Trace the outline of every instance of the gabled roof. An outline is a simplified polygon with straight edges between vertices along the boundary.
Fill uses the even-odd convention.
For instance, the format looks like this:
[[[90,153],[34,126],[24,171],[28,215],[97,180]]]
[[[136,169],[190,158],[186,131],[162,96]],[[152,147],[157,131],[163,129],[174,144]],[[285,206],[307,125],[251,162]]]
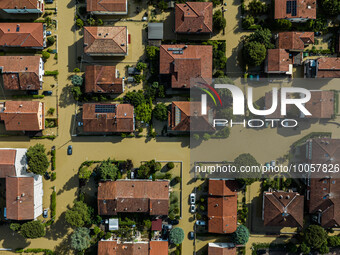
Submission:
[[[87,12],[96,12],[115,13],[126,13],[127,11],[127,0],[87,0]]]
[[[287,19],[285,18],[291,19],[295,19],[299,18],[306,19],[316,19],[316,1],[314,0],[292,0],[294,1],[286,0],[275,0],[275,11],[274,18],[277,19]]]
[[[175,4],[175,32],[180,33],[213,33],[213,18],[212,20],[213,12],[213,4],[210,2],[187,2],[183,4]]]
[[[169,181],[131,180],[120,180],[116,181],[99,182],[98,193],[98,215],[115,215],[119,212],[135,212],[148,213],[151,215],[168,215],[169,201]]]
[[[291,192],[275,191],[273,192],[264,192],[263,196],[264,202],[264,209],[263,207],[264,215],[264,225],[267,226],[295,227],[303,227],[303,209],[304,197],[296,192]]]
[[[267,72],[288,72],[289,70],[289,66],[293,64],[293,62],[291,58],[289,58],[289,54],[286,50],[282,49],[268,49],[267,56]]]
[[[23,8],[30,9],[37,9],[37,5],[38,1],[36,0],[1,0],[0,3],[0,9],[25,9]]]
[[[43,23],[0,23],[0,46],[21,47],[32,47],[43,48],[44,46],[43,27]]]
[[[190,88],[191,84],[191,79],[198,78],[212,78],[212,65],[213,54],[211,45],[161,45],[160,50],[160,74],[171,74],[171,88]]]
[[[128,104],[99,104],[89,103],[83,105],[83,112],[82,116],[83,120],[83,126],[84,132],[134,132],[134,109],[132,105]]]
[[[227,243],[209,243],[208,246],[208,255],[235,255],[237,254],[237,250],[235,246],[235,245]]]
[[[150,245],[149,251],[149,255],[168,255],[168,242],[166,241],[150,241],[149,247]]]
[[[239,188],[239,183],[235,180],[225,180],[209,179],[209,195],[220,196],[232,196],[237,195],[237,191],[240,187]]]
[[[334,113],[334,92],[332,91],[323,91],[320,90],[316,91],[310,91],[311,93],[311,98],[305,105],[306,109],[313,115],[304,117],[308,118],[332,118],[332,117]]]
[[[3,80],[4,88],[10,90],[38,90],[41,88],[41,84],[39,76],[39,69],[41,61],[41,56],[0,56],[0,68],[2,68],[0,74]]]
[[[0,152],[0,178],[4,178],[8,176],[15,176],[16,174],[15,164],[16,158],[16,150],[14,149],[1,149]]]
[[[339,78],[340,76],[340,58],[332,57],[323,57],[318,59],[317,60],[318,63],[317,78]]]
[[[45,129],[44,116],[44,103],[37,101],[5,101],[2,113],[0,107],[0,119],[5,122],[5,126],[6,130],[11,131],[39,131]],[[41,117],[39,114],[39,109],[40,111]]]
[[[88,54],[112,54],[127,55],[127,27],[123,26],[107,27],[98,27],[92,26],[94,27],[84,27],[84,52]]]
[[[119,242],[118,244],[116,240],[112,241],[98,241],[98,254],[101,255],[168,255],[168,241],[161,241],[139,242]]]
[[[6,199],[7,219],[16,220],[31,220],[35,218],[34,215],[34,177],[6,177]]]
[[[278,48],[280,49],[293,50],[300,50],[302,51],[305,47],[306,45],[313,44],[314,42],[314,32],[295,32],[292,31],[288,32],[282,32],[278,33]]]
[[[172,102],[171,108],[171,112],[169,112],[168,121],[169,128],[173,131],[184,131],[186,132],[191,131],[195,131],[199,132],[201,131],[212,132],[216,130],[209,121],[209,116],[213,115],[212,109],[208,108],[207,115],[201,115],[201,102],[175,101],[177,102]]]
[[[123,93],[123,82],[122,78],[116,78],[116,66],[108,66],[94,65],[86,66],[85,73],[85,93]]]

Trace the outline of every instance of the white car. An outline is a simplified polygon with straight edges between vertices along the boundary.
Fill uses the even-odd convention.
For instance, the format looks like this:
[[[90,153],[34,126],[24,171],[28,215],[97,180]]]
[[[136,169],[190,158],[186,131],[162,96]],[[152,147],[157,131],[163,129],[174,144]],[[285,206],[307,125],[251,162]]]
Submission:
[[[190,205],[190,211],[191,213],[195,213],[196,209],[196,206],[194,205]]]
[[[206,224],[206,222],[202,220],[197,220],[196,222],[196,226],[197,225],[205,226]]]
[[[190,204],[193,205],[195,204],[196,198],[196,194],[195,193],[191,193],[189,197],[190,197]]]

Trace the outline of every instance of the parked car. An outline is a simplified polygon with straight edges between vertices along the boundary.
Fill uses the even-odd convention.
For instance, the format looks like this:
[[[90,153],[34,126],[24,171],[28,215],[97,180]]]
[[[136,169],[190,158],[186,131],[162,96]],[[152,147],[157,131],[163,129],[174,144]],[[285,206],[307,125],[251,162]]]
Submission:
[[[53,0],[45,0],[45,3],[48,4],[52,4],[53,2]]]
[[[179,220],[173,219],[175,220],[171,220],[167,221],[170,223],[168,224],[174,225],[178,225],[179,224]]]
[[[196,223],[196,225],[205,226],[206,224],[206,222],[202,220],[197,220]]]
[[[38,93],[39,95],[38,90],[29,90],[28,92],[27,90],[27,95],[38,95]]]
[[[44,177],[47,181],[48,180],[51,178],[51,175],[46,171],[44,175]]]
[[[53,33],[50,31],[46,31],[46,35],[49,36]]]
[[[190,232],[189,233],[188,238],[191,240],[195,239],[194,238],[194,232],[192,231]]]
[[[172,225],[168,224],[167,225],[163,225],[163,228],[167,230],[171,230],[172,229]]]
[[[72,155],[72,145],[69,145],[67,151],[67,155]]]
[[[83,122],[78,122],[78,127],[79,127],[83,126]]]
[[[196,209],[196,206],[192,204],[190,207],[190,211],[191,213],[195,213]]]
[[[43,91],[43,93],[42,94],[46,96],[51,96],[52,95],[52,91]]]
[[[196,194],[195,193],[191,193],[190,196],[190,204],[193,204],[191,205],[195,204],[196,198]]]
[[[47,218],[48,216],[48,210],[46,209],[44,209],[43,214],[43,218]]]

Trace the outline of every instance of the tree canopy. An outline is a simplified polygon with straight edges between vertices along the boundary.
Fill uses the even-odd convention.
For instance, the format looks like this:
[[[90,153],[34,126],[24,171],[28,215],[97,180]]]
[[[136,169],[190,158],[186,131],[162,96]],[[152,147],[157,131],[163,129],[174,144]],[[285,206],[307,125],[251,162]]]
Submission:
[[[238,229],[232,234],[232,239],[235,244],[239,244],[243,245],[247,243],[249,238],[249,230],[244,225],[240,225],[236,228]]]
[[[327,245],[327,234],[325,230],[325,229],[320,226],[316,225],[310,225],[303,233],[303,241],[307,246],[312,248],[315,249],[319,249],[323,246],[322,245],[326,243]]]
[[[37,238],[44,237],[46,233],[44,224],[40,221],[30,221],[23,224],[20,229],[20,234],[24,236],[26,238],[33,238],[31,239]]]
[[[66,211],[66,215],[65,218],[67,222],[71,225],[75,227],[81,227],[85,225],[90,223],[91,219],[91,211],[89,207],[85,203],[81,201],[76,201],[78,202],[75,202],[73,207],[70,209]]]
[[[253,166],[259,166],[259,164],[256,160],[251,154],[247,153],[242,153],[244,154],[241,154],[234,160],[234,164],[239,171],[242,165],[243,166],[245,167],[248,166],[252,167]],[[259,176],[259,173],[249,172],[251,173],[243,173],[243,176],[242,174],[243,179],[239,179],[240,183],[248,185],[255,181]]]
[[[340,12],[340,4],[339,0],[325,0],[321,2],[323,8],[326,13],[332,16],[338,15]]]
[[[166,105],[163,103],[159,103],[161,104],[157,104],[153,110],[154,117],[158,120],[163,121],[167,120],[168,116],[168,111]]]
[[[152,114],[152,110],[150,104],[146,103],[143,103],[139,105],[135,108],[136,116],[136,120],[146,122],[144,123],[149,123],[151,120]]]
[[[86,228],[82,227],[81,228],[77,228],[73,234],[71,236],[71,246],[74,250],[81,251],[85,250],[86,249],[90,246],[91,237],[90,236],[90,230]]]
[[[138,178],[142,179],[146,179],[150,177],[150,175],[154,174],[155,173],[161,169],[161,165],[160,163],[155,161],[156,160],[151,160],[149,161],[144,163],[139,167],[138,172]]]
[[[181,244],[183,242],[184,238],[184,232],[182,228],[176,227],[177,228],[173,228],[170,232],[169,236],[170,242],[171,242],[177,245],[177,244]]]
[[[269,49],[274,48],[274,44],[272,42],[272,34],[270,30],[266,28],[265,29],[261,29],[257,30],[253,33],[248,36],[245,37],[245,42],[258,42],[264,45],[266,49]]]
[[[127,92],[123,99],[124,101],[124,103],[128,103],[134,105],[132,106],[136,107],[141,104],[146,102],[144,101],[146,101],[142,90],[140,90],[136,92],[129,91],[131,92]]]
[[[253,41],[246,43],[244,46],[244,56],[249,65],[254,66],[258,66],[262,64],[266,57],[266,49],[265,45],[260,43],[261,42],[254,41]]]
[[[104,180],[108,180],[108,179],[112,180],[116,180],[117,178],[118,172],[119,170],[116,164],[113,164],[110,159],[104,161],[98,166],[97,171],[98,174],[100,179]]]
[[[73,85],[77,86],[81,86],[83,83],[83,78],[81,76],[77,75],[74,75],[71,77],[71,81]]]
[[[217,10],[213,15],[213,25],[214,29],[217,29],[215,30],[220,31],[226,27],[226,19],[225,19],[223,14],[221,10]]]
[[[28,167],[28,171],[34,173],[34,174],[43,175],[46,171],[49,165],[49,162],[45,153],[45,149],[44,145],[40,144],[36,144],[36,145],[29,147],[26,154]]]

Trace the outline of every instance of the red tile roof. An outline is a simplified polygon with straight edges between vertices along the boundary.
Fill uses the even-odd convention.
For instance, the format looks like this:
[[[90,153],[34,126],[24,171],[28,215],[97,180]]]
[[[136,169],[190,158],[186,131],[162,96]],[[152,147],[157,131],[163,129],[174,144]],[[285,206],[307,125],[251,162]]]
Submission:
[[[38,3],[38,1],[36,0],[1,0],[0,3],[0,9],[37,9]]]
[[[39,78],[39,69],[41,62],[40,56],[0,56],[0,68],[2,68],[1,74],[3,81],[4,88],[10,90],[37,90],[41,89],[42,83]]]
[[[98,241],[98,254],[101,255],[168,255],[168,241],[161,241],[139,242],[123,242],[117,243],[117,241]]]
[[[237,254],[237,250],[236,247],[228,248],[230,247],[219,247],[210,245],[210,243],[209,242],[208,251],[208,255],[235,255]]]
[[[161,231],[162,229],[162,219],[157,219],[152,221],[152,225],[151,230],[154,231]]]
[[[34,177],[6,177],[6,200],[7,218],[13,220],[34,220]]]
[[[127,55],[127,27],[123,26],[116,26],[114,27],[84,27],[84,52],[90,55]]]
[[[122,78],[116,78],[116,66],[109,66],[93,65],[91,66],[86,66],[85,75],[85,93],[123,93],[123,82]]]
[[[314,0],[297,0],[296,7],[296,14],[295,16],[291,15],[293,14],[292,12],[287,14],[287,0],[275,0],[275,11],[274,18],[277,19],[284,19],[288,18],[289,19],[293,18],[294,19],[298,18],[307,19],[316,19],[316,1]]]
[[[318,64],[317,78],[339,78],[340,76],[340,58],[330,57],[322,57],[324,58],[320,58],[317,60]]]
[[[216,130],[208,120],[209,116],[213,114],[213,110],[208,107],[208,114],[203,116],[201,113],[201,104],[202,103],[198,102],[178,101],[173,103],[172,101],[171,110],[168,115],[168,124],[169,128],[173,131],[182,131],[186,132],[191,131],[199,131],[212,132]]]
[[[150,241],[150,244],[149,255],[168,255],[168,242],[166,241]]]
[[[237,191],[240,187],[239,188],[239,183],[235,180],[221,180],[209,179],[209,195],[220,196],[232,196],[237,195]]]
[[[134,109],[132,105],[128,104],[97,104],[91,103],[83,105],[83,112],[82,116],[83,120],[83,128],[84,132],[134,132]],[[101,111],[96,111],[96,107],[109,107],[111,106],[113,110],[109,112]]]
[[[267,69],[266,72],[282,72],[284,73],[289,71],[289,66],[293,64],[293,62],[291,58],[289,58],[289,54],[286,50],[282,49],[269,49],[267,53],[267,58],[266,65]]]
[[[12,149],[4,149],[0,150],[0,178],[5,178],[8,176],[16,176],[15,164],[16,154],[16,150]]]
[[[297,50],[301,51],[304,50],[305,46],[309,45],[314,43],[314,33],[312,32],[296,32],[290,31],[292,32],[282,32],[278,33],[278,48],[280,49],[293,50]]]
[[[109,13],[107,14],[114,13],[126,13],[127,11],[127,0],[87,0],[87,12],[96,12]]]
[[[212,61],[213,57],[212,46],[208,45],[161,45],[160,50],[160,74],[171,74],[171,88],[190,88],[191,84],[189,79],[200,78],[212,78]],[[182,49],[180,50],[170,50],[172,49]]]
[[[5,47],[16,47],[43,48],[44,46],[43,23],[0,23],[0,46]]]
[[[264,225],[267,226],[296,227],[302,227],[303,223],[304,197],[296,192],[290,192],[277,191],[273,192],[264,192],[263,196],[264,200],[264,207],[263,209]]]
[[[44,103],[36,101],[6,101],[3,108],[0,108],[0,119],[5,122],[5,127],[7,131],[39,131],[45,129],[44,105]]]
[[[213,18],[212,20],[213,12],[213,4],[210,2],[187,2],[184,4],[175,4],[175,32],[180,33],[213,33]]]
[[[119,212],[141,212],[148,213],[151,215],[168,215],[169,203],[169,181],[160,181],[138,180],[121,180],[115,181],[100,182],[98,189],[98,215],[115,215]]]
[[[310,91],[311,93],[311,98],[305,105],[305,106],[309,112],[313,115],[309,116],[304,116],[307,118],[331,118],[334,113],[334,92],[332,91],[323,91],[319,90],[321,91]]]
[[[265,116],[268,118],[277,118],[281,119],[285,117],[286,116],[281,115],[281,103],[280,105],[281,97],[281,92],[282,91],[278,90],[278,104],[276,109],[272,114]],[[266,92],[265,97],[265,107],[266,109],[270,109],[272,106],[273,95],[272,94],[272,90],[268,92]],[[292,105],[287,105],[286,108],[286,113],[288,113],[291,111],[292,107]],[[287,98],[291,98],[290,94],[287,94]]]

